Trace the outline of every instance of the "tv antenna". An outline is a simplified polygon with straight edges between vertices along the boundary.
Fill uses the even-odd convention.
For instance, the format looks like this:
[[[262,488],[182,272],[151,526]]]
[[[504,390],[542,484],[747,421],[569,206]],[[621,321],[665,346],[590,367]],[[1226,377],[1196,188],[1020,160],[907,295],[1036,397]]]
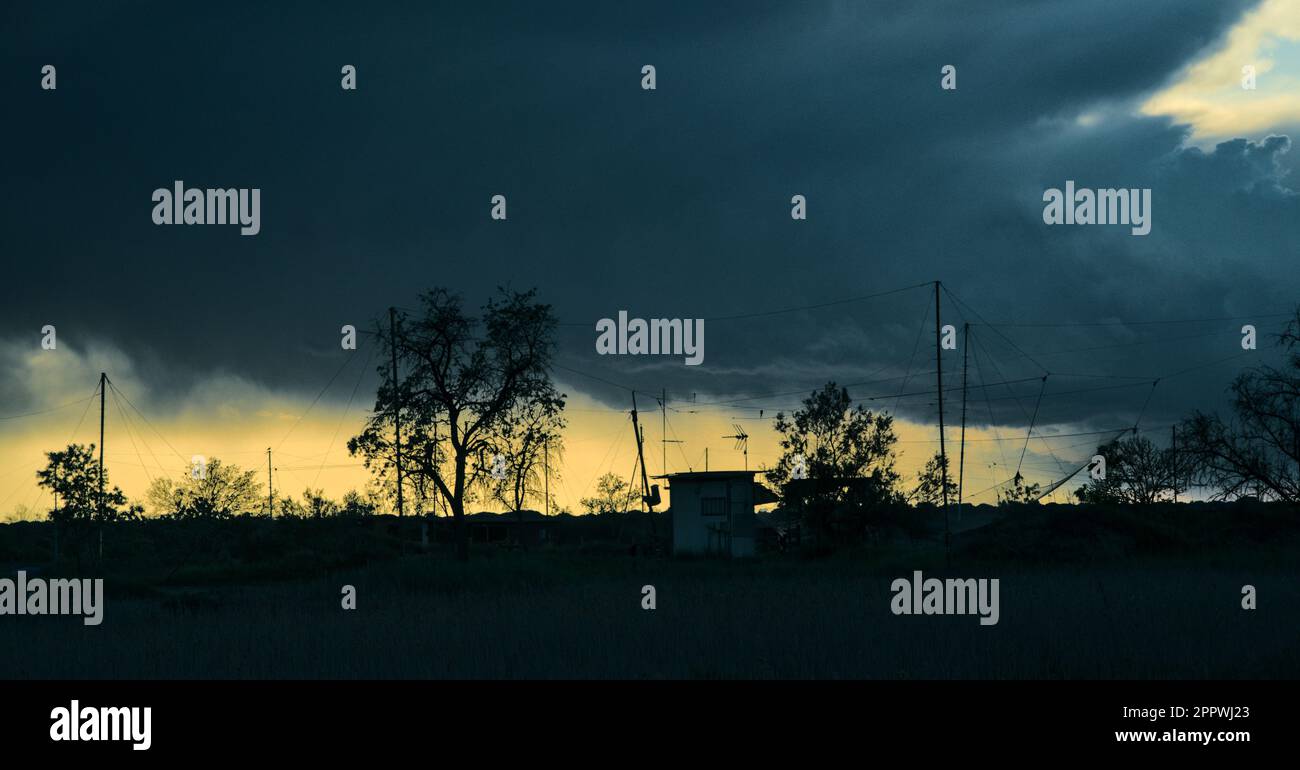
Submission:
[[[739,424],[733,423],[733,428],[736,434],[721,436],[725,438],[735,439],[735,443],[734,448],[742,451],[744,455],[744,467],[747,472],[747,454],[748,440],[749,436]]]

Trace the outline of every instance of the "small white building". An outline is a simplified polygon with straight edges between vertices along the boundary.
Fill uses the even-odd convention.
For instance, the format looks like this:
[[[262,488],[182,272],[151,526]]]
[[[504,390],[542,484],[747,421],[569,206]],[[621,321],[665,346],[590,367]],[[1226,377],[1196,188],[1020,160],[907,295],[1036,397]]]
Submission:
[[[753,512],[756,505],[777,502],[778,497],[753,480],[758,471],[708,471],[669,474],[659,477],[668,481],[671,505],[672,549],[674,554],[724,555],[731,557],[746,557],[755,555],[757,518]]]

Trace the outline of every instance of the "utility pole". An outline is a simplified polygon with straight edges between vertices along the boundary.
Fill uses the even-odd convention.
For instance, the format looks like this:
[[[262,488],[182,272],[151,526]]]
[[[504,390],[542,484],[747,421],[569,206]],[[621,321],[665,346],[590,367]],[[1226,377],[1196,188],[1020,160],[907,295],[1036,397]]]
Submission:
[[[545,506],[546,515],[550,516],[549,497],[549,435],[544,441],[544,475],[545,479],[544,484]]]
[[[107,379],[106,373],[101,372],[100,389],[101,400],[100,419],[99,463],[98,474],[98,491],[99,495],[98,506],[100,522],[104,520],[104,492],[105,488],[104,465],[105,408],[105,395]]]
[[[643,487],[646,491],[642,496],[642,511],[646,511],[646,504],[649,499],[647,471],[643,461],[643,457],[640,457],[641,464],[640,468],[643,479]],[[644,436],[645,426],[639,426],[639,445],[644,442]]]
[[[967,382],[969,347],[969,323],[965,323],[963,329],[963,352],[962,407],[959,461],[958,502],[958,520],[961,520],[962,512],[964,473],[964,453],[967,405]]]
[[[403,516],[402,463],[401,459],[399,387],[397,377],[397,359],[396,312],[394,307],[390,307],[390,342],[392,385],[393,391],[394,417],[396,492],[398,513],[399,517]]]
[[[643,494],[643,502],[649,502],[650,491],[648,481],[648,476],[645,467],[643,451],[643,440],[644,434],[638,420],[638,411],[636,405],[635,390],[632,394],[633,407],[631,413],[632,421],[634,429],[634,435],[637,441],[638,459],[640,466]],[[653,504],[649,508],[653,513]]]
[[[708,449],[706,446],[705,450],[705,454],[704,458],[705,462],[705,469],[704,467],[705,472],[708,472]]]
[[[268,516],[273,519],[273,490],[272,467],[272,451],[269,446],[267,450],[268,466]]]
[[[936,345],[936,374],[939,424],[941,488],[945,517],[945,549],[946,559],[949,559],[950,531],[947,486],[948,481],[944,429],[944,411],[942,369],[942,331],[940,309],[940,295],[941,283],[937,279],[934,283],[935,291]]]

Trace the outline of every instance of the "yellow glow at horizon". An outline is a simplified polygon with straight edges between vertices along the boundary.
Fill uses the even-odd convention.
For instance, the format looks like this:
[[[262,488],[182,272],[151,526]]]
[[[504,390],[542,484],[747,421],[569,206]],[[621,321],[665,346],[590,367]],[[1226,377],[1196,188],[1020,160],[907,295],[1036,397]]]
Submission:
[[[191,407],[172,417],[150,417],[150,428],[127,407],[125,418],[109,393],[106,432],[108,478],[134,501],[142,502],[151,479],[165,475],[181,479],[189,470],[190,456],[200,455],[256,471],[259,481],[265,484],[268,446],[276,447],[272,460],[276,496],[300,496],[308,487],[321,489],[336,501],[349,489],[365,490],[370,476],[346,450],[347,440],[361,429],[370,404],[359,399],[345,415],[341,405],[319,403],[298,422],[310,402],[251,391],[239,399],[211,402],[206,408]],[[636,459],[636,448],[628,411],[594,401],[570,387],[563,458],[552,456],[561,478],[551,486],[560,508],[580,514],[580,498],[593,495],[597,479],[608,471],[630,481]],[[732,423],[740,423],[749,434],[749,469],[769,468],[780,457],[779,438],[772,428],[772,412],[761,419],[736,419],[744,414],[702,405],[691,415],[692,404],[670,402],[669,434],[666,449],[667,471],[704,470],[704,448],[709,447],[709,470],[741,470],[745,457],[725,435],[733,433]],[[50,493],[35,486],[35,469],[44,465],[44,452],[69,444],[71,426],[84,411],[86,416],[71,442],[98,443],[98,399],[85,411],[81,405],[25,422],[0,436],[0,518],[9,519],[20,504],[42,515],[52,504]],[[967,430],[966,489],[969,496],[1011,476],[1023,445],[1023,428],[1002,428],[997,433],[1007,441],[995,442],[992,429]],[[898,466],[905,490],[911,488],[922,465],[937,449],[936,427],[897,420]],[[651,477],[665,472],[661,414],[653,400],[641,413],[646,438],[645,455]],[[1040,440],[1034,439],[1025,457],[1025,474],[1030,480],[1046,482],[1058,475]],[[1092,454],[1086,437],[1050,442],[1065,463],[1080,462]],[[959,430],[950,422],[947,433],[951,467],[956,474]],[[501,506],[480,500],[470,510],[499,510]],[[1073,483],[1055,494],[1056,501],[1067,501]],[[543,509],[542,500],[530,500],[529,507]],[[665,482],[652,480],[669,498]],[[991,493],[971,502],[993,502]]]

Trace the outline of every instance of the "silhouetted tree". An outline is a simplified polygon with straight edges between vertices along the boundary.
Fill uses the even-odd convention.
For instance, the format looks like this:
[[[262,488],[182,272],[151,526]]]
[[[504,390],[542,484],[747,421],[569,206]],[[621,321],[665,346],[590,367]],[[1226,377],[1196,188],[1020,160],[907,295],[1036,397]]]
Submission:
[[[275,516],[278,518],[295,518],[299,519],[307,517],[308,514],[302,502],[296,498],[289,495],[284,495],[276,499],[275,508]]]
[[[1022,474],[1018,471],[1011,481],[1011,486],[997,491],[998,505],[1015,504],[1026,504],[1037,503],[1041,495],[1041,487],[1038,483],[1026,484]]]
[[[108,470],[104,471],[104,492],[101,511],[99,467],[94,444],[87,445],[71,444],[65,450],[48,452],[46,467],[37,471],[38,485],[54,492],[58,499],[58,507],[52,510],[49,516],[50,520],[61,523],[96,521],[109,521],[138,518],[141,511],[138,506],[126,507],[126,497],[118,487],[108,487]]]
[[[49,516],[49,512],[43,512],[36,508],[23,503],[18,503],[11,512],[3,517],[2,521],[9,522],[38,521]]]
[[[520,514],[527,499],[543,499],[544,506],[546,464],[544,454],[550,452],[556,460],[563,447],[561,432],[565,424],[562,414],[564,403],[562,395],[544,391],[531,400],[519,402],[499,424],[495,441],[495,453],[501,457],[505,473],[503,478],[491,478],[491,495],[512,510]],[[558,463],[551,463],[552,472],[558,467]]]
[[[957,498],[957,485],[951,476],[947,456],[936,453],[927,463],[918,476],[917,483],[910,496],[914,503],[926,503],[934,505],[942,505],[946,499],[951,502],[955,502]]]
[[[846,389],[830,382],[803,400],[803,407],[787,418],[784,413],[777,413],[774,426],[781,435],[782,456],[775,467],[766,474],[770,482],[781,487],[784,504],[814,529],[833,536],[841,530],[860,533],[865,527],[867,514],[884,506],[902,502],[897,488],[899,476],[895,470],[897,441],[891,415],[871,412],[861,405],[854,406]],[[796,478],[797,470],[802,470],[803,479]]]
[[[376,510],[375,505],[369,500],[355,490],[350,490],[342,497],[342,503],[338,510],[337,515],[345,517],[360,517],[373,516]]]
[[[402,428],[403,477],[423,476],[432,480],[453,513],[459,558],[468,558],[468,539],[464,519],[467,496],[489,476],[493,442],[512,413],[522,405],[559,398],[549,376],[556,324],[550,306],[535,301],[535,292],[515,292],[504,289],[484,306],[480,318],[465,314],[460,297],[437,288],[421,296],[422,312],[417,318],[401,314],[396,335],[387,334],[388,344],[396,346],[400,372],[395,383],[387,366],[378,368],[385,379],[377,394],[374,414],[361,434],[349,441],[350,452],[362,455],[368,467],[393,463],[393,418],[400,416]]]
[[[618,512],[622,511],[626,508],[630,496],[628,484],[614,473],[605,473],[597,482],[595,496],[581,499],[580,504],[587,514],[598,514]]]
[[[1172,449],[1161,449],[1144,436],[1129,436],[1120,438],[1098,447],[1097,454],[1105,458],[1105,477],[1100,479],[1089,477],[1087,483],[1076,490],[1075,495],[1081,502],[1104,504],[1151,504],[1173,500],[1178,490],[1178,461]]]
[[[1283,368],[1265,365],[1252,368],[1238,376],[1230,387],[1233,398],[1233,417],[1225,420],[1216,414],[1195,413],[1178,427],[1180,449],[1189,461],[1188,471],[1196,482],[1210,488],[1214,497],[1227,500],[1251,493],[1265,499],[1300,503],[1300,312],[1298,308],[1296,316],[1279,336],[1278,343],[1285,353],[1286,362]]]
[[[178,481],[163,477],[154,479],[146,494],[146,498],[157,513],[180,519],[224,519],[236,515],[261,510],[265,501],[257,470],[244,471],[238,465],[226,463],[217,458],[210,458],[202,474],[188,473]]]
[[[314,490],[309,487],[302,494],[304,515],[313,518],[323,518],[338,515],[340,509],[337,503],[325,496],[323,490],[319,489]]]

